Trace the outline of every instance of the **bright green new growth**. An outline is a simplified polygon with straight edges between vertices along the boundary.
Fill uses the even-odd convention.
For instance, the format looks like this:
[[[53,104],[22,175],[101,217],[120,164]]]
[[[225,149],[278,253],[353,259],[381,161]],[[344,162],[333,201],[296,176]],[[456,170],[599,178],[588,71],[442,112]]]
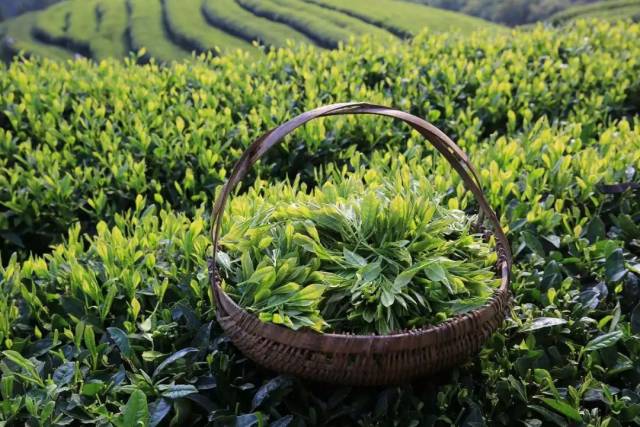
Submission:
[[[432,324],[483,305],[499,282],[491,269],[496,260],[495,254],[479,235],[472,232],[471,218],[460,211],[443,207],[430,182],[423,176],[412,176],[405,167],[391,178],[384,178],[372,171],[330,181],[310,193],[295,190],[280,198],[254,199],[255,207],[244,219],[231,225],[222,240],[224,251],[218,258],[225,271],[227,292],[242,306],[257,314],[261,320],[285,325],[293,329],[307,326],[317,330],[386,334],[404,329]]]

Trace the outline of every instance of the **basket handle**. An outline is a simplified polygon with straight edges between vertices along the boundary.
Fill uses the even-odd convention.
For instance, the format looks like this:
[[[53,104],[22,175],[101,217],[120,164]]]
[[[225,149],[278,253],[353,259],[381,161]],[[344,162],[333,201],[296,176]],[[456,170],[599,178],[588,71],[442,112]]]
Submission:
[[[432,124],[414,115],[398,110],[378,105],[358,102],[350,102],[327,105],[305,112],[293,118],[281,125],[267,132],[253,142],[238,160],[214,205],[211,218],[212,222],[213,257],[211,264],[212,284],[216,293],[219,284],[216,262],[220,230],[225,205],[231,191],[246,175],[252,166],[269,150],[280,142],[286,136],[300,126],[318,117],[351,114],[369,114],[387,116],[404,121],[416,130],[427,140],[446,158],[462,179],[467,190],[471,191],[479,204],[480,211],[491,223],[495,237],[500,245],[498,254],[502,272],[510,271],[512,259],[509,243],[495,213],[489,205],[484,195],[480,181],[476,172],[465,153],[447,136]]]

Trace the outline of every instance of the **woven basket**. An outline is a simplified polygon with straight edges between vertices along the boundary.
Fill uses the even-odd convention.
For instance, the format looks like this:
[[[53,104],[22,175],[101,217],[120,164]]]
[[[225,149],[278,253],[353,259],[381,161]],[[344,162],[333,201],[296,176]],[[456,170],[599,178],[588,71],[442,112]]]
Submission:
[[[292,330],[285,327],[263,322],[237,305],[220,287],[220,279],[213,259],[209,263],[211,284],[217,307],[216,316],[223,330],[243,353],[258,364],[276,371],[323,382],[354,385],[372,385],[397,384],[460,364],[477,352],[486,340],[502,322],[510,301],[508,288],[511,262],[511,255],[508,242],[496,216],[484,197],[478,177],[466,156],[456,144],[437,128],[422,119],[402,111],[365,103],[343,103],[325,106],[304,113],[259,137],[239,159],[215,203],[212,215],[212,233],[214,257],[218,247],[219,233],[224,207],[231,191],[245,176],[255,162],[289,133],[309,121],[319,117],[348,114],[372,114],[392,117],[406,122],[421,134],[446,158],[461,177],[467,189],[474,194],[480,209],[480,216],[487,219],[495,237],[498,257],[496,268],[502,283],[485,305],[473,311],[450,319],[440,324],[388,335],[358,335],[319,333],[309,330]]]

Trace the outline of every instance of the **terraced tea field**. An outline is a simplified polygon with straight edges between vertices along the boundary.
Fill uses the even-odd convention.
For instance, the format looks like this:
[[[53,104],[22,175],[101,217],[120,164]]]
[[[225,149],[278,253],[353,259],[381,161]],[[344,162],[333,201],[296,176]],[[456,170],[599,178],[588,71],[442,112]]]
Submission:
[[[551,19],[553,22],[562,23],[569,20],[594,18],[610,20],[630,19],[637,22],[640,21],[640,0],[606,0],[590,4],[571,7],[554,15]]]
[[[436,31],[456,31],[468,33],[481,28],[501,28],[483,20],[456,13],[398,0],[353,1],[346,3],[332,0],[66,0],[41,11],[33,12],[0,24],[4,57],[8,58],[22,51],[27,55],[64,59],[78,55],[100,60],[110,57],[124,58],[131,52],[138,52],[144,48],[139,60],[145,62],[152,57],[161,62],[183,59],[190,56],[192,52],[222,54],[241,49],[258,56],[261,51],[255,44],[270,48],[284,47],[289,43],[311,43],[323,48],[331,49],[352,38],[366,35],[383,40],[411,37],[426,28]]]

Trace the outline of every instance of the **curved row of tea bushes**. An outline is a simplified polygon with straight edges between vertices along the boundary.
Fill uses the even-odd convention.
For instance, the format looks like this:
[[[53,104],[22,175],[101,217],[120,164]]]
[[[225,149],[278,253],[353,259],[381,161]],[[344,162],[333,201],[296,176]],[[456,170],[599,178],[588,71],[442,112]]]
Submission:
[[[361,20],[302,0],[269,0],[265,1],[251,0],[236,0],[241,6],[258,16],[287,25],[304,34],[320,47],[332,49],[338,47],[341,42],[345,42],[355,36],[370,35],[381,40],[387,40],[393,37],[391,33]]]
[[[191,54],[187,51],[181,48],[166,37],[165,30],[163,24],[162,4],[157,0],[127,0],[127,7],[129,19],[127,31],[127,35],[132,50],[139,52],[143,49],[146,51],[142,58],[147,61],[154,57],[157,62],[168,62],[174,60],[183,61],[191,58]]]
[[[6,34],[7,46],[1,48],[7,60],[21,51],[26,55],[60,59],[78,54],[98,60],[108,57],[127,58],[132,51],[147,50],[138,61],[147,63],[152,56],[159,62],[187,59],[182,51],[225,53],[244,48],[257,56],[259,52],[250,46],[256,40],[269,47],[287,47],[289,42],[318,42],[325,46],[336,47],[340,41],[346,41],[351,37],[369,33],[387,36],[391,33],[404,37],[410,37],[421,30],[438,31],[456,30],[465,33],[484,28],[497,28],[495,24],[463,15],[399,1],[378,0],[370,7],[358,2],[353,11],[346,9],[339,11],[326,2],[318,3],[303,0],[240,4],[238,0],[211,1],[207,0],[142,0],[133,5],[128,0],[69,0],[35,12],[28,18],[12,18],[0,24],[0,35]],[[252,8],[261,9],[254,15]]]
[[[615,20],[634,19],[637,21],[640,17],[640,1],[636,0],[611,0],[609,1],[600,1],[589,4],[579,4],[561,11],[551,16],[550,20],[555,23],[562,23],[570,20],[592,18]]]
[[[302,33],[288,26],[253,14],[242,7],[234,0],[203,0],[202,12],[210,24],[218,27],[249,42],[257,41],[261,44],[271,47],[281,47],[286,46],[289,41],[297,43],[307,43],[312,44],[312,41]]]
[[[85,1],[76,0],[57,4],[38,14],[37,21],[34,31],[35,35],[42,40],[96,59],[103,59],[111,57],[125,57],[129,48],[125,44],[124,32],[126,28],[128,18],[124,0],[113,1],[97,0]]]
[[[210,51],[230,53],[236,50],[247,50],[255,54],[256,50],[247,42],[208,24],[201,12],[201,1],[161,0],[163,4],[163,16],[165,28],[172,42],[176,43],[186,50],[201,53]]]
[[[423,28],[424,22],[428,22],[429,31],[458,31],[469,34],[480,29],[499,28],[499,26],[489,24],[483,20],[466,15],[428,6],[416,8],[414,4],[389,0],[354,0],[347,2],[336,0],[303,0],[308,2],[341,12],[382,28],[400,37],[410,37],[421,32]]]
[[[0,347],[1,389],[0,420],[10,424],[83,422],[124,424],[133,418],[154,425],[172,419],[191,424],[210,422],[214,425],[269,423],[319,425],[318,418],[341,425],[400,423],[404,425],[436,419],[443,425],[460,425],[460,420],[490,425],[543,424],[634,425],[640,410],[640,321],[639,200],[630,192],[610,196],[597,190],[597,182],[640,181],[634,166],[640,164],[640,122],[623,120],[602,130],[598,138],[585,138],[580,123],[557,128],[540,121],[527,133],[500,137],[471,151],[472,158],[482,172],[487,194],[501,215],[514,246],[514,307],[507,322],[471,362],[440,376],[435,387],[407,386],[365,390],[313,385],[260,370],[230,347],[214,320],[206,262],[210,244],[206,213],[201,208],[188,215],[159,210],[138,195],[130,212],[113,216],[112,225],[99,221],[93,235],[82,236],[79,226],[72,226],[65,239],[48,254],[19,261],[15,255],[0,271]],[[328,164],[314,174],[313,182],[324,182],[326,176],[381,179],[399,174],[431,177],[434,188],[453,189],[447,203],[452,207],[468,206],[469,199],[440,156],[424,149],[412,139],[406,149],[377,150],[369,156],[355,152],[348,165]],[[290,198],[309,187],[300,181],[272,183],[260,178],[244,194],[231,198],[223,231],[262,201]]]
[[[411,44],[397,43],[382,45],[370,39],[328,53],[309,47],[271,51],[262,62],[238,55],[201,62],[139,67],[115,62],[15,62],[0,72],[0,224],[3,259],[16,249],[44,251],[49,243],[58,239],[73,222],[80,221],[90,231],[99,219],[110,220],[114,213],[131,206],[137,193],[186,212],[211,198],[217,185],[224,180],[228,168],[254,137],[296,114],[326,103],[353,99],[395,106],[431,120],[467,149],[486,142],[493,132],[512,134],[527,129],[544,115],[554,122],[572,121],[582,123],[582,138],[594,137],[607,120],[637,112],[640,26],[579,23],[573,29],[560,32],[539,27],[532,32],[492,37],[490,44],[482,34],[467,38],[421,34]],[[286,172],[309,176],[313,167],[328,161],[350,158],[354,150],[366,151],[405,143],[410,128],[376,117],[321,120],[297,131],[289,142],[274,150],[256,170],[282,177]]]
[[[78,39],[71,35],[72,15],[81,16],[74,21],[83,23],[87,21],[91,22],[95,22],[95,16],[92,14],[86,15],[87,9],[90,9],[90,2],[78,1],[58,3],[47,9],[42,13],[37,14],[36,21],[32,31],[35,37],[45,43],[66,49],[75,54],[81,55],[85,57],[91,57],[91,49],[88,38],[84,37]],[[74,5],[79,8],[78,14],[74,14]]]
[[[6,36],[2,42],[3,55],[8,56],[2,59],[8,60],[22,52],[29,56],[48,58],[60,60],[67,60],[73,58],[73,54],[66,49],[44,43],[35,37],[32,30],[37,20],[38,12],[29,12],[12,19],[4,24],[4,28],[0,28],[0,33],[6,33]]]
[[[126,5],[126,0],[112,1],[114,0],[100,0],[93,2],[93,12],[96,17],[95,22],[91,24],[93,28],[89,27],[85,20],[85,28],[78,26],[73,27],[74,31],[87,32],[90,34],[91,46],[94,53],[93,59],[104,59],[112,57],[126,57],[131,47],[126,45],[125,33],[128,23],[128,15]],[[92,28],[95,32],[91,33]]]

